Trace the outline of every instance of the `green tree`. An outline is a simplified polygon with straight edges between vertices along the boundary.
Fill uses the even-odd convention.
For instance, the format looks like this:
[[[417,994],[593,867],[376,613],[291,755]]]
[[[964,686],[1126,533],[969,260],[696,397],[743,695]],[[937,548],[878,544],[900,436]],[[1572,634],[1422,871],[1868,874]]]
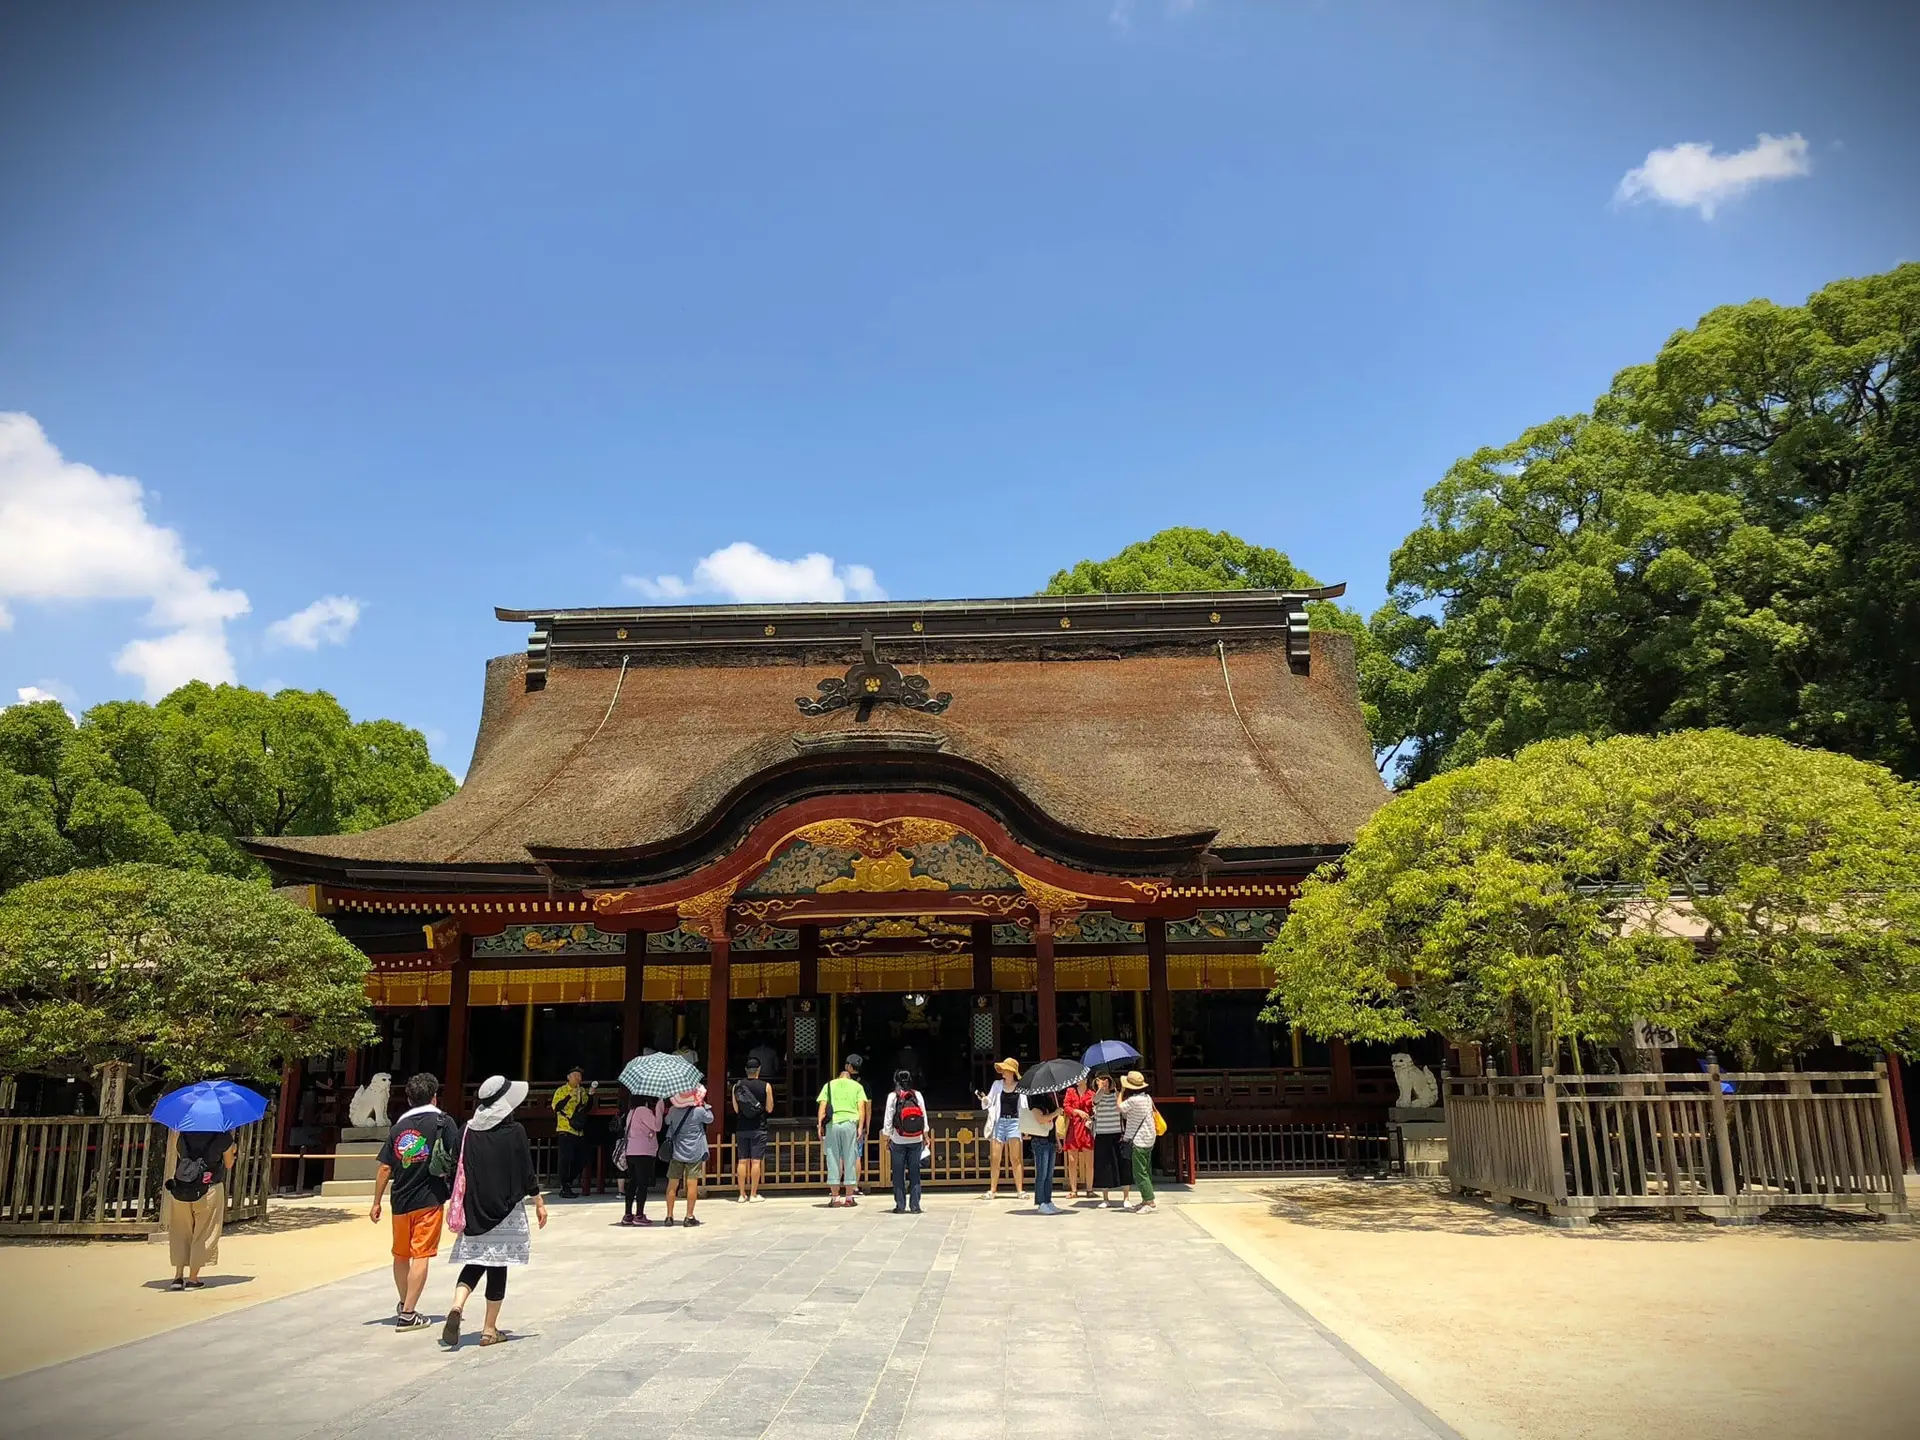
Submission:
[[[1635,1018],[1666,1025],[1690,1043],[1717,1043],[1745,1055],[1792,1056],[1834,1038],[1866,1048],[1920,1052],[1920,795],[1879,765],[1724,730],[1539,743],[1508,759],[1488,759],[1423,782],[1370,820],[1337,870],[1311,877],[1268,955],[1277,975],[1267,1019],[1285,1018],[1314,1034],[1385,1042],[1433,1032],[1458,1040],[1521,1040],[1545,1058],[1570,1041],[1616,1044]]]
[[[1911,665],[1869,663],[1873,633],[1896,629],[1915,603],[1911,545],[1894,561],[1897,605],[1872,561],[1889,533],[1910,535],[1917,495],[1905,352],[1920,338],[1920,264],[1829,286],[1798,308],[1757,301],[1716,310],[1669,340],[1652,363],[1623,370],[1590,414],[1559,418],[1459,461],[1426,496],[1424,522],[1393,555],[1389,602],[1370,622],[1376,646],[1400,678],[1376,678],[1377,745],[1404,744],[1410,780],[1549,738],[1720,726],[1843,750],[1917,773]]]
[[[130,1062],[142,1081],[181,1082],[221,1074],[271,1081],[286,1061],[362,1042],[371,1034],[364,988],[367,958],[324,921],[259,884],[152,865],[124,865],[69,873],[21,885],[0,899],[0,1072],[86,1073],[109,1059]]]
[[[0,889],[81,866],[143,862],[256,878],[264,871],[233,842],[248,835],[325,834],[360,830],[414,815],[452,794],[454,781],[430,756],[420,733],[389,720],[355,722],[331,695],[285,689],[275,694],[194,682],[154,704],[118,700],[93,707],[77,724],[56,701],[14,706],[0,712],[0,838]]]
[[[1055,595],[1114,593],[1169,593],[1221,590],[1314,588],[1320,583],[1277,549],[1255,545],[1228,532],[1212,532],[1193,527],[1173,527],[1129,545],[1107,560],[1084,560],[1055,574],[1041,593]],[[1363,708],[1371,734],[1379,736],[1379,700],[1406,678],[1376,643],[1359,613],[1328,600],[1308,604],[1310,628],[1347,633],[1355,642]]]

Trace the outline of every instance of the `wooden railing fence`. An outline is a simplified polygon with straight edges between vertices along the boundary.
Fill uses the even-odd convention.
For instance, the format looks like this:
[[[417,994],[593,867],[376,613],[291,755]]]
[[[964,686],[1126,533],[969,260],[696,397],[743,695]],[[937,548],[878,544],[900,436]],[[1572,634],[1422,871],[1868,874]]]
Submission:
[[[0,1236],[112,1235],[150,1232],[160,1225],[169,1154],[169,1132],[142,1116],[0,1117]],[[273,1121],[271,1108],[266,1118],[237,1132],[237,1159],[227,1187],[228,1224],[259,1218],[266,1213]]]
[[[1538,1076],[1446,1079],[1450,1177],[1455,1189],[1541,1205],[1555,1220],[1577,1224],[1609,1209],[1697,1209],[1723,1222],[1742,1222],[1779,1207],[1810,1206],[1857,1209],[1899,1220],[1908,1217],[1908,1201],[1886,1068],[1855,1072],[1780,1072],[1564,1076],[1549,1070]]]

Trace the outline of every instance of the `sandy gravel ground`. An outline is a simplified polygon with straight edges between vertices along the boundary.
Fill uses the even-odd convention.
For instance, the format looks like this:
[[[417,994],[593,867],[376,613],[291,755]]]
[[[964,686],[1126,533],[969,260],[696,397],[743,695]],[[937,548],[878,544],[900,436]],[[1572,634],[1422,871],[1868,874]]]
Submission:
[[[0,1291],[13,1301],[0,1311],[0,1376],[11,1375],[156,1334],[196,1320],[246,1307],[390,1264],[388,1226],[368,1223],[365,1205],[337,1200],[274,1201],[266,1219],[233,1229],[222,1237],[219,1262],[202,1273],[208,1287],[198,1292],[172,1293],[164,1288],[172,1273],[164,1236],[156,1240],[10,1242],[0,1246]]]
[[[1436,1184],[1321,1181],[1198,1192],[1182,1210],[1470,1440],[1639,1440],[1676,1436],[1879,1440],[1920,1436],[1920,1229],[1867,1221],[1775,1222],[1742,1229],[1636,1220],[1566,1232],[1450,1196]]]

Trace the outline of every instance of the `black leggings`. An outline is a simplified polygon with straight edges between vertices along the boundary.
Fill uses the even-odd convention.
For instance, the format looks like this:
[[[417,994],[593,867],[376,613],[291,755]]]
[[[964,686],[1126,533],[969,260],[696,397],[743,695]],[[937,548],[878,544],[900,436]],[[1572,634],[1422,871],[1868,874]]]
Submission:
[[[462,1268],[457,1283],[470,1291],[478,1287],[483,1276],[485,1277],[485,1298],[488,1302],[497,1304],[503,1301],[507,1286],[508,1271],[506,1266],[485,1266],[469,1263]]]
[[[627,1170],[624,1187],[624,1211],[627,1216],[644,1215],[645,1200],[654,1177],[656,1157],[651,1155],[640,1155],[628,1154],[627,1158]]]

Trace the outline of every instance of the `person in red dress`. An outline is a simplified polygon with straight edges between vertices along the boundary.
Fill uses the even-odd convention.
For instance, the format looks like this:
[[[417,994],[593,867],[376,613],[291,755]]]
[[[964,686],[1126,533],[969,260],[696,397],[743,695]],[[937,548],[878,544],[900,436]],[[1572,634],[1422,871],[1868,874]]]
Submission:
[[[1062,1095],[1062,1107],[1067,1126],[1063,1143],[1070,1202],[1084,1197],[1091,1200],[1093,1193],[1093,1157],[1094,1141],[1092,1129],[1093,1091],[1084,1081],[1070,1088]]]

